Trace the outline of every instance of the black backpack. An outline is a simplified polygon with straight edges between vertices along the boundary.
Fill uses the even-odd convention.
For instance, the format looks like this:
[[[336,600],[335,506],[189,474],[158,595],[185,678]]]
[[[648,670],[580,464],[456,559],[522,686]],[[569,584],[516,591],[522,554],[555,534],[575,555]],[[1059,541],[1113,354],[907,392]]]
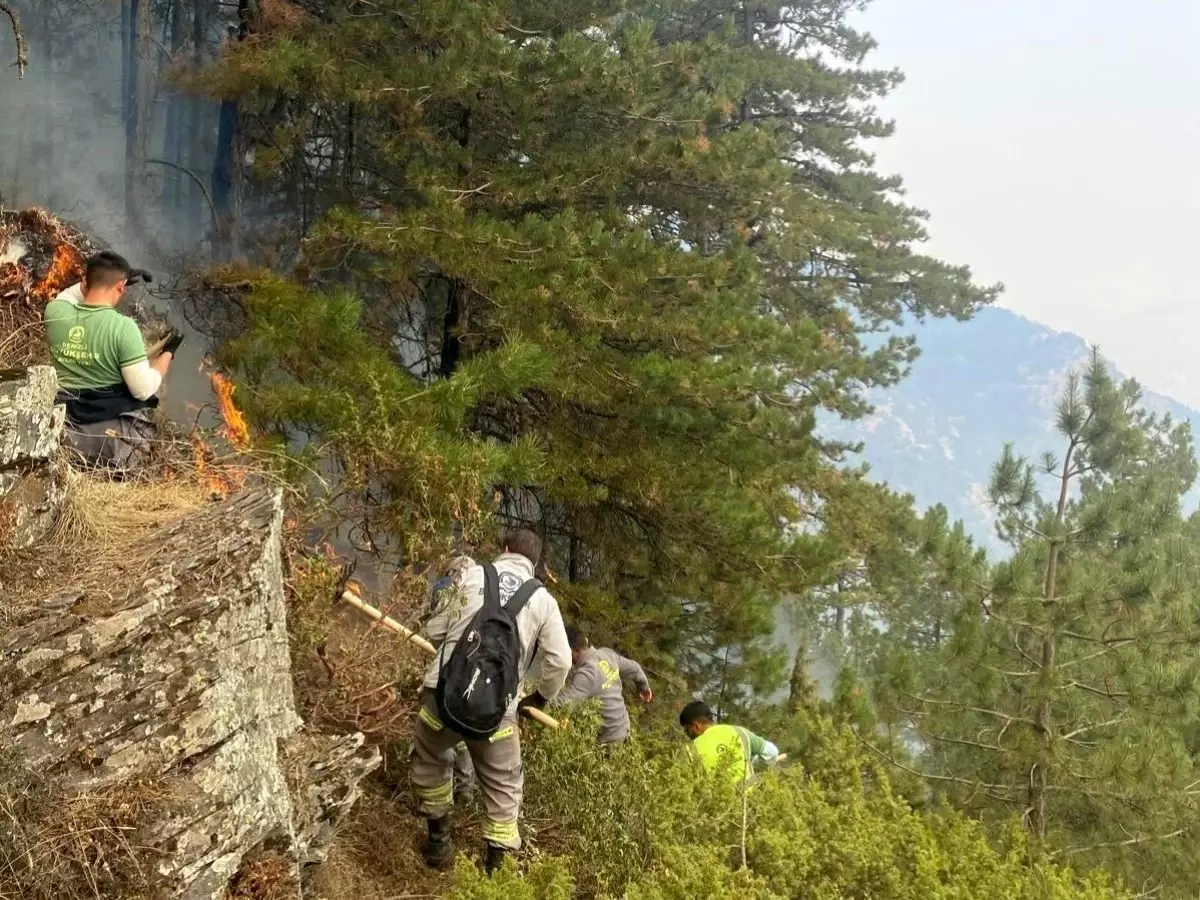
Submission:
[[[498,573],[492,564],[484,564],[485,582],[483,607],[476,613],[441,668],[435,695],[439,716],[448,729],[469,740],[487,740],[497,731],[520,686],[521,643],[516,616],[542,584],[537,578],[526,581],[501,606]]]

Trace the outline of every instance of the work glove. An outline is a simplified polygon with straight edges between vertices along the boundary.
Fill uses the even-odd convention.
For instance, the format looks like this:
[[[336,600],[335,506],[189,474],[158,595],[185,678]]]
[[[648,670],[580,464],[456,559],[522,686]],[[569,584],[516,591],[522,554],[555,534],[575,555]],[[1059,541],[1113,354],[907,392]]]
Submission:
[[[184,339],[183,333],[176,329],[172,329],[167,340],[163,345],[162,352],[166,353],[177,354],[178,350]]]
[[[127,284],[134,284],[139,282],[148,284],[153,282],[153,276],[147,271],[143,269],[131,269]]]
[[[543,711],[548,701],[537,691],[535,691],[519,701],[517,710],[521,710],[532,707]]]

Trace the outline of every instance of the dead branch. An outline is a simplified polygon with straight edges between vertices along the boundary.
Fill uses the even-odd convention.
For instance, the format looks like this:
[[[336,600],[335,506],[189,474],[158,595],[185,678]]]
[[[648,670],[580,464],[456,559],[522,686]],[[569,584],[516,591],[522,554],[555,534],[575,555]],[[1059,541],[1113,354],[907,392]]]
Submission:
[[[1050,854],[1052,859],[1067,855],[1094,851],[1100,849],[1134,846],[1152,842],[1165,841],[1181,836],[1187,832],[1187,828],[1181,828],[1169,833],[1157,835],[1141,835],[1125,840],[1100,843],[1088,845],[1068,847]]]
[[[19,79],[23,79],[27,66],[27,45],[20,18],[7,0],[0,0],[0,12],[6,13],[10,20],[15,40],[17,53],[15,66],[18,70]]]
[[[214,232],[218,231],[219,220],[213,199],[208,187],[200,177],[190,169],[167,160],[156,158],[147,158],[144,163],[160,165],[182,173],[198,186],[207,203],[210,213]],[[1,8],[5,0],[0,0]]]

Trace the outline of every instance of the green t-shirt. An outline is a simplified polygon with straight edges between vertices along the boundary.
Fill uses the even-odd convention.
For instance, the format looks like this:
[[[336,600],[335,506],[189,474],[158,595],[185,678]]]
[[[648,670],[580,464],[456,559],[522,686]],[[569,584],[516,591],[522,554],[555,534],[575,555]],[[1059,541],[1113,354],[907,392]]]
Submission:
[[[45,326],[52,362],[58,374],[60,386],[71,390],[112,388],[123,384],[121,368],[147,359],[140,330],[134,320],[107,306],[90,306],[77,302],[67,291],[46,305],[44,316]]]

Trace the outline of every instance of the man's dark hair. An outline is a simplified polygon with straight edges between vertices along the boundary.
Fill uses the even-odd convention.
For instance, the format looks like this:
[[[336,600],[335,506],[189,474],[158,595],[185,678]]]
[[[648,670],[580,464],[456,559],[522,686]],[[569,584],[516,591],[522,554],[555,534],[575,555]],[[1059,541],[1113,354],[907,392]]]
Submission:
[[[679,718],[681,727],[686,728],[694,722],[705,721],[712,723],[714,720],[714,715],[711,709],[704,701],[698,700],[694,700],[686,705],[681,712]]]
[[[565,629],[569,645],[572,651],[581,651],[589,647],[590,643],[586,635],[576,627],[567,625]]]
[[[530,530],[522,529],[509,532],[504,537],[503,544],[506,551],[523,556],[536,566],[540,561],[542,550],[542,540]]]
[[[85,281],[89,287],[108,288],[129,279],[133,271],[129,262],[123,257],[115,253],[107,251],[102,251],[90,257],[86,262],[85,275]]]

